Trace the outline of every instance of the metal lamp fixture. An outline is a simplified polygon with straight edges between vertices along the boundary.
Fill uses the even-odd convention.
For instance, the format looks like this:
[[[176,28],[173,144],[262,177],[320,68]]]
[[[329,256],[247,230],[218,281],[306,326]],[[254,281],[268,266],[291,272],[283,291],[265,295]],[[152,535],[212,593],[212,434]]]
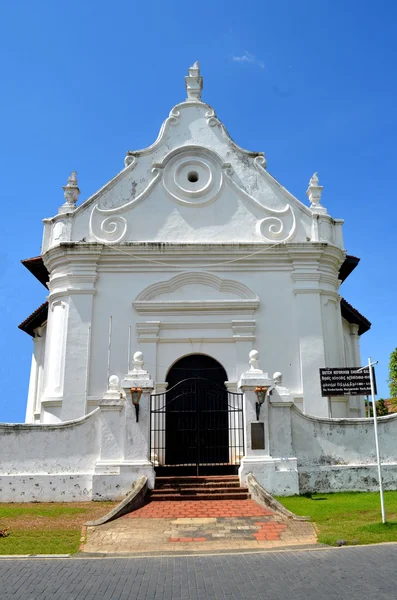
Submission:
[[[131,392],[132,404],[134,405],[136,414],[136,422],[140,421],[139,420],[139,404],[142,393],[142,388],[131,388],[130,391]]]
[[[260,411],[262,405],[265,401],[266,395],[268,388],[266,387],[257,387],[256,386],[255,391],[257,397],[257,401],[255,405],[256,407],[256,416],[258,421],[259,421]]]

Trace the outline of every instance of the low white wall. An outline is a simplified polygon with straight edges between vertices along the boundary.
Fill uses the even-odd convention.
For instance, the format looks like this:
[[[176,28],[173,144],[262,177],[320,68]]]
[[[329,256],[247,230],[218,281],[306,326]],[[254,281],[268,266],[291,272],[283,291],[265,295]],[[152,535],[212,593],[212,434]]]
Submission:
[[[41,501],[57,501],[90,500],[92,496],[92,479],[94,470],[100,451],[101,410],[97,409],[81,419],[52,425],[36,424],[0,424],[0,502]]]
[[[293,454],[297,457],[300,493],[310,492],[349,491],[366,491],[378,489],[378,484],[373,419],[328,419],[309,416],[292,407],[291,414]],[[378,430],[385,489],[397,489],[397,415],[390,415],[378,419]]]
[[[110,460],[101,454],[101,440],[108,429],[101,430],[106,414],[98,408],[83,418],[58,424],[0,424],[0,502],[43,501],[76,501],[96,499],[118,499],[126,494],[133,483],[142,473],[149,477],[152,470],[150,463],[141,461],[142,456],[135,456],[137,441],[136,435],[130,440],[128,457],[123,456]],[[271,456],[265,456],[257,466],[263,477],[261,483],[273,493],[286,495],[298,492],[298,485],[291,486],[288,478],[299,475],[299,492],[360,491],[377,490],[378,486],[374,438],[373,421],[366,419],[326,419],[303,414],[295,407],[279,407],[270,407],[270,442]],[[379,433],[385,489],[397,489],[397,414],[379,418]],[[144,418],[136,425],[131,415],[127,418],[128,428],[143,426]],[[121,431],[125,431],[126,424],[120,424]]]

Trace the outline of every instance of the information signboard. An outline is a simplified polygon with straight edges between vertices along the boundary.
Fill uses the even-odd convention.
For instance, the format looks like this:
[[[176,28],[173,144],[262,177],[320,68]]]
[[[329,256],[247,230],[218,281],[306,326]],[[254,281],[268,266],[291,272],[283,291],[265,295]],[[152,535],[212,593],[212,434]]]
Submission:
[[[368,368],[358,372],[358,367],[354,368],[324,368],[320,369],[321,392],[323,397],[350,395],[371,395],[370,375]],[[376,393],[376,386],[375,373],[372,367],[372,372],[374,381],[375,395]]]

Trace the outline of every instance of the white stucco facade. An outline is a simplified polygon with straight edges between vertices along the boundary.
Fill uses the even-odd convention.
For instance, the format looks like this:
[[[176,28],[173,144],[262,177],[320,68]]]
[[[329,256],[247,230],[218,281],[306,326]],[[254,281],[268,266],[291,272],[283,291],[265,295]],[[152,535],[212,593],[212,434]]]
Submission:
[[[363,330],[359,313],[349,305],[341,306],[340,286],[346,258],[340,219],[333,218],[321,203],[322,189],[315,173],[306,192],[309,201],[300,202],[268,174],[264,153],[248,152],[235,144],[211,107],[201,100],[202,79],[196,63],[186,76],[187,99],[173,108],[162,126],[157,140],[146,149],[126,153],[124,169],[100,190],[78,206],[79,191],[75,171],[64,188],[65,201],[54,217],[45,219],[41,257],[25,261],[29,269],[40,268],[42,283],[47,283],[49,300],[20,326],[32,335],[34,347],[26,416],[27,430],[33,437],[41,426],[55,440],[67,421],[81,429],[81,419],[96,431],[95,459],[73,471],[89,479],[86,497],[111,498],[128,489],[137,474],[146,474],[153,485],[154,475],[149,448],[150,420],[148,409],[151,393],[165,391],[169,370],[179,359],[193,354],[213,357],[227,372],[227,389],[244,393],[245,450],[240,469],[241,480],[252,470],[269,489],[281,493],[297,493],[299,461],[292,440],[292,413],[324,418],[365,417],[362,397],[321,398],[319,367],[360,366],[359,335]],[[259,419],[265,422],[266,452],[250,451],[250,423],[255,420],[255,387],[247,380],[248,357],[253,348],[260,351],[261,370],[255,385],[274,386],[267,373],[282,372],[286,392],[279,402],[268,395]],[[140,421],[135,423],[129,388],[135,386],[142,390]],[[137,350],[143,352],[145,366],[140,374],[131,359]],[[108,391],[110,375],[117,376],[120,385]],[[82,456],[94,456],[83,441],[79,444]],[[54,443],[54,452],[66,457],[67,448]],[[22,462],[19,471],[24,475],[31,470]]]
[[[215,357],[226,369],[229,381],[237,382],[245,367],[248,350],[260,348],[262,363],[268,372],[282,371],[299,408],[310,415],[329,416],[329,401],[320,394],[318,368],[326,366],[355,366],[360,364],[358,342],[341,316],[338,273],[346,255],[342,235],[342,221],[333,219],[321,204],[322,189],[315,174],[307,191],[310,207],[296,199],[267,172],[264,154],[245,151],[234,143],[210,106],[201,101],[201,78],[196,68],[191,68],[187,77],[188,99],[172,109],[153,146],[127,154],[123,171],[79,207],[75,204],[79,193],[74,173],[65,187],[65,201],[54,218],[45,219],[42,258],[49,274],[48,319],[36,339],[26,422],[52,423],[81,417],[98,404],[106,388],[109,373],[124,377],[132,353],[138,349],[144,351],[146,365],[156,382],[162,384],[171,365],[184,354],[201,353]],[[333,416],[363,416],[362,406],[343,398],[333,400]]]

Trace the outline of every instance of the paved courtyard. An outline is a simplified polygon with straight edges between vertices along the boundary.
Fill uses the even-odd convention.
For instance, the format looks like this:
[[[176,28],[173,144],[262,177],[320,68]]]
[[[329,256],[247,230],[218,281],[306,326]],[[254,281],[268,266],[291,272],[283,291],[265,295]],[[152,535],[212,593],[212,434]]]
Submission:
[[[105,525],[87,527],[86,540],[80,550],[89,553],[134,553],[138,555],[160,553],[191,552],[211,552],[229,550],[255,550],[278,547],[315,545],[317,540],[313,525],[308,522],[287,519],[276,514],[271,510],[262,507],[252,500],[223,500],[199,501],[180,501],[148,502],[141,508]]]
[[[94,559],[78,558],[51,560],[32,559],[20,560],[0,560],[0,600],[128,600],[252,600],[395,600],[397,585],[397,543],[378,546],[322,549],[307,551],[286,551],[208,556]]]

